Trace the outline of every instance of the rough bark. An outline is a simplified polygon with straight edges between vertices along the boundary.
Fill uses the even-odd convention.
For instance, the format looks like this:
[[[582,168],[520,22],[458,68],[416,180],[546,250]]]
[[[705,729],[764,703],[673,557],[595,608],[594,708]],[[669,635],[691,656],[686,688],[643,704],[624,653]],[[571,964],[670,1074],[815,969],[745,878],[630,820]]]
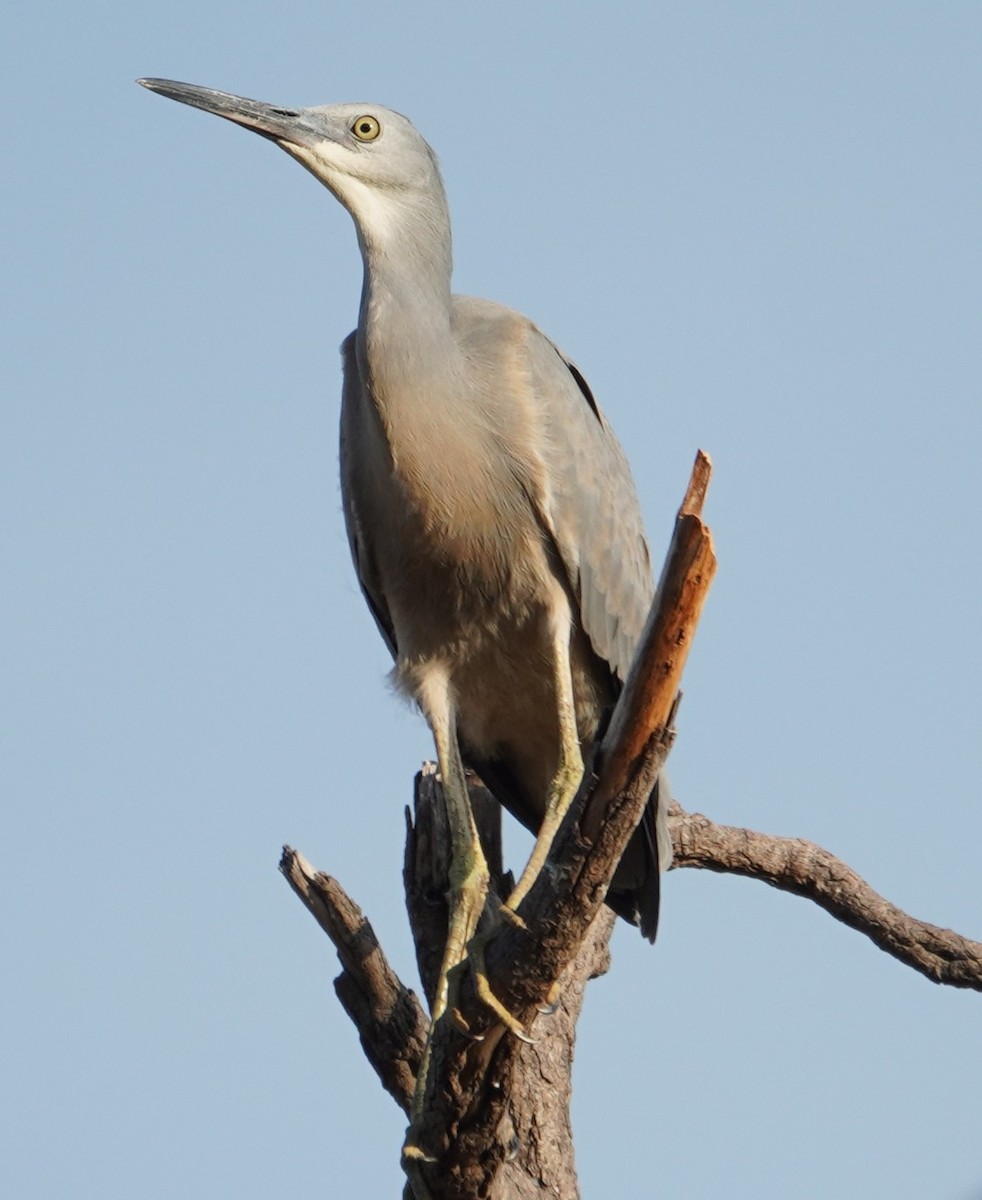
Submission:
[[[367,1058],[390,1095],[408,1113],[429,1023],[428,1018],[415,993],[401,982],[389,964],[366,917],[335,879],[315,869],[300,853],[284,845],[279,868],[334,945],[343,969],[335,981],[335,991],[358,1032]]]
[[[707,869],[761,880],[776,888],[810,899],[843,923],[864,934],[882,950],[939,984],[982,991],[982,945],[952,931],[913,918],[878,894],[859,874],[825,849],[802,839],[766,835],[742,828],[718,825],[699,813],[686,813],[676,805],[671,820],[675,858],[674,866]]]
[[[430,1103],[431,1126],[446,1133],[437,1137],[442,1185],[452,1180],[455,1191],[441,1190],[439,1195],[491,1195],[497,1200],[519,1200],[550,1195],[571,1198],[577,1195],[569,1106],[572,1088],[570,1072],[578,1018],[587,981],[607,971],[609,964],[608,942],[614,923],[613,914],[602,905],[576,953],[561,975],[554,1004],[534,1014],[534,1044],[502,1037],[497,1029],[483,1035],[479,1042],[458,1032],[450,1039],[464,1052],[459,1064],[452,1056],[446,1069],[433,1064],[434,1078],[444,1081],[443,1092]],[[416,779],[413,813],[409,815],[404,879],[407,903],[423,988],[431,1004],[446,935],[448,872],[451,849],[444,799],[434,764],[426,764]],[[513,883],[501,864],[501,808],[476,777],[470,783],[470,797],[497,895],[507,896]]]

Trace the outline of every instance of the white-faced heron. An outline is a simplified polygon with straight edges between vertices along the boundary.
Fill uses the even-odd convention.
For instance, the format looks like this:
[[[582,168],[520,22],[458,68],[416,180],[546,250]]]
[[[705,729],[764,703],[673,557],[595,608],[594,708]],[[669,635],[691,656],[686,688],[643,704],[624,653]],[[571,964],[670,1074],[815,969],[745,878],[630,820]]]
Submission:
[[[278,144],[325,185],[353,216],[365,268],[358,326],[342,345],[341,467],[343,504],[352,555],[364,595],[395,660],[394,678],[424,713],[433,734],[447,802],[453,844],[449,934],[433,1017],[447,1008],[447,972],[464,958],[486,900],[488,872],[471,813],[463,763],[473,766],[504,805],[538,835],[533,854],[506,906],[516,911],[547,857],[550,843],[583,777],[583,754],[624,679],[653,596],[651,567],[636,495],[624,454],[577,367],[526,318],[498,304],[451,294],[451,234],[447,203],[435,155],[408,119],[384,107],[360,103],[290,110],[180,82],[146,79],[144,87],[248,127]],[[607,902],[653,941],[658,917],[659,870],[672,855],[664,817],[667,787],[660,784],[614,877]]]

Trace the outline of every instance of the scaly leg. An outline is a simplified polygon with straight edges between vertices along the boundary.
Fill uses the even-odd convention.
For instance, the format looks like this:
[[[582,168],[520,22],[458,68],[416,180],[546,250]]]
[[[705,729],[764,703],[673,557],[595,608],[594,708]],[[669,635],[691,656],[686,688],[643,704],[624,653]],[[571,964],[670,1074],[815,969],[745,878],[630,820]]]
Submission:
[[[457,742],[450,683],[446,673],[430,666],[420,683],[417,696],[433,733],[446,801],[451,840],[451,851],[448,935],[433,1004],[430,1031],[415,1085],[409,1133],[403,1155],[409,1161],[425,1158],[423,1152],[414,1143],[414,1134],[422,1118],[431,1051],[432,1031],[447,1009],[450,972],[467,957],[467,948],[483,911],[489,883],[489,872],[470,806],[465,775]]]
[[[507,918],[518,922],[517,909],[530,890],[546,862],[554,837],[579,789],[584,770],[576,719],[570,656],[572,620],[567,599],[563,593],[561,603],[555,606],[550,615],[550,626],[555,691],[560,738],[558,767],[550,786],[546,807],[531,855],[517,884],[506,901],[503,912]]]

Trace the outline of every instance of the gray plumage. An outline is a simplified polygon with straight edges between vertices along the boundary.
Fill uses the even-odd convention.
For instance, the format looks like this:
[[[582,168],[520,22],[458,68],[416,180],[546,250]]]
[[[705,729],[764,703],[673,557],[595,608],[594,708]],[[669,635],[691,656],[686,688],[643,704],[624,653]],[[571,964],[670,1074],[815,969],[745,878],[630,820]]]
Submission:
[[[434,732],[455,835],[454,889],[467,892],[475,862],[457,747],[507,807],[547,842],[576,789],[584,752],[623,682],[653,596],[652,572],[635,490],[622,450],[577,368],[526,317],[488,301],[451,295],[450,219],[435,154],[405,117],[377,105],[359,104],[288,110],[169,80],[141,80],[150,89],[240,123],[275,141],[325,184],[353,216],[365,267],[358,327],[344,342],[341,462],[343,504],[350,545],[361,588],[395,659],[394,676],[400,688],[418,703]],[[659,863],[671,855],[663,814],[667,789],[662,781],[619,867],[607,901],[654,940],[659,904]],[[484,901],[479,882],[464,903],[445,967],[461,959]],[[514,896],[516,908],[534,878],[531,867]],[[540,868],[548,843],[533,856]]]

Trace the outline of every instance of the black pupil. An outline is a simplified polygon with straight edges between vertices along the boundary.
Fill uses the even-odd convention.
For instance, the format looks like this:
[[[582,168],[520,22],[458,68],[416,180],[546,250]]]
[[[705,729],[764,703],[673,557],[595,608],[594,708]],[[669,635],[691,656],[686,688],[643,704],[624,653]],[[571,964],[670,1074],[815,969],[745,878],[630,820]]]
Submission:
[[[372,128],[371,124],[366,121],[362,121],[359,126],[359,131],[363,134],[367,134],[371,132]]]

